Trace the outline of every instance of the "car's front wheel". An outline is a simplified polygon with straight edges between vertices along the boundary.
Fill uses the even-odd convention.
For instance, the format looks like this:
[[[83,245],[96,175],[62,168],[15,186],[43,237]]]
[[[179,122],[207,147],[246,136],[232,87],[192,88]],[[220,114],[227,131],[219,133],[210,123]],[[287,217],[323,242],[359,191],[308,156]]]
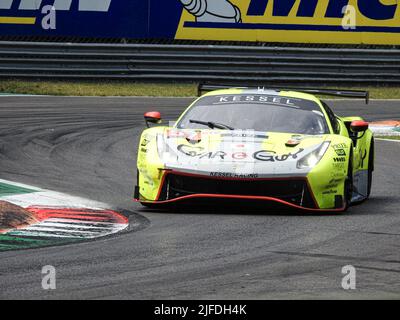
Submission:
[[[140,202],[142,206],[152,209],[154,209],[159,207],[159,205],[152,203]]]
[[[368,166],[368,185],[367,194],[367,198],[369,198],[371,193],[373,176],[374,166],[374,141],[372,140],[371,142],[369,155]]]
[[[352,154],[350,154],[350,158],[348,167],[347,176],[345,181],[344,190],[344,199],[345,203],[344,207],[345,207],[344,211],[345,211],[350,207],[353,191],[353,175],[352,158]]]

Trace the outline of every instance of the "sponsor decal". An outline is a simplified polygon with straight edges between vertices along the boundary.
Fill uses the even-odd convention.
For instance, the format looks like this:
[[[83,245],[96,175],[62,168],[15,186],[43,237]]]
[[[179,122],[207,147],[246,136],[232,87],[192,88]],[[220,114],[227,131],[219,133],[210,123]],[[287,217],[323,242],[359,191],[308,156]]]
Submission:
[[[259,175],[254,173],[246,174],[240,174],[225,172],[212,172],[211,171],[210,176],[214,177],[227,178],[244,178],[255,179],[259,177]]]
[[[245,104],[259,104],[265,106],[266,108],[269,106],[275,106],[293,108],[310,111],[320,110],[320,106],[314,101],[310,100],[297,98],[281,96],[278,92],[275,94],[271,94],[272,91],[261,88],[253,91],[260,93],[258,94],[228,94],[224,95],[212,96],[205,96],[198,100],[193,106],[206,106],[213,105],[217,106],[222,105]]]
[[[196,157],[200,159],[213,159],[218,158],[222,160],[232,159],[237,160],[243,160],[248,158],[250,156],[245,151],[227,152],[219,150],[215,151],[204,151],[205,149],[203,147],[180,144],[177,148],[178,151],[190,157]],[[299,154],[305,150],[301,148],[297,152],[291,153],[278,154],[274,151],[267,150],[263,150],[255,151],[252,155],[253,159],[265,162],[282,162],[286,161],[290,159],[297,159]]]
[[[176,37],[180,39],[222,40],[255,41],[278,42],[332,43],[400,44],[400,39],[398,21],[400,4],[396,1],[370,0],[266,0],[180,0],[183,10]]]
[[[236,152],[232,153],[232,158],[238,160],[246,159],[247,158],[247,154],[244,152]]]
[[[276,95],[269,96],[267,95],[228,95],[226,96],[220,96],[216,98],[218,99],[212,103],[216,105],[221,104],[244,103],[257,103],[283,105],[285,106],[297,108],[295,101],[298,101],[298,99],[285,97]]]
[[[143,138],[142,143],[141,141],[141,146],[145,147],[146,146],[150,143],[150,140],[146,138]]]
[[[193,157],[201,156],[203,153],[204,149],[203,147],[187,145],[185,144],[180,144],[179,146],[178,144],[177,150],[184,154],[188,156]]]
[[[289,159],[297,159],[299,154],[303,152],[305,150],[301,148],[297,151],[298,152],[285,154],[280,155],[276,155],[276,152],[267,150],[261,150],[254,153],[253,156],[254,159],[267,162],[274,162],[276,161],[281,162],[286,161]]]
[[[223,151],[211,151],[213,152],[208,151],[204,152],[204,148],[202,147],[201,147],[182,144],[177,146],[177,150],[186,155],[190,157],[197,157],[201,159],[212,159],[219,158],[223,161],[227,155],[228,157],[228,153]],[[235,159],[233,154],[231,154],[231,158]]]
[[[185,138],[186,136],[186,135],[185,131],[182,131],[174,129],[168,129],[166,132],[166,138]]]
[[[201,131],[194,131],[196,132],[191,132],[187,134],[186,138],[189,143],[194,144],[201,142]]]
[[[342,182],[342,179],[340,179],[334,178],[330,180],[329,183],[330,184],[336,184],[336,185]]]
[[[346,151],[343,149],[335,149],[336,154],[339,156],[346,156]]]
[[[294,138],[290,139],[284,144],[288,147],[294,147],[300,144],[301,143],[301,139],[292,139]]]
[[[326,189],[330,189],[337,188],[340,182],[341,184],[342,180],[343,179],[331,179],[327,185],[325,187]]]
[[[216,131],[211,130],[203,131],[196,130],[196,131],[173,129],[168,129],[166,132],[166,138],[169,139],[184,138],[190,140],[194,138],[196,140],[201,140],[201,136],[219,136],[223,138],[229,138],[256,139],[254,138],[261,139],[268,139],[269,135],[257,133],[253,133],[252,130],[235,130],[232,132],[223,133]]]
[[[346,149],[347,147],[348,146],[344,143],[339,143],[341,144],[335,144],[331,146],[335,149]]]
[[[335,153],[339,156],[346,156],[346,152],[345,150],[347,149],[347,145],[343,143],[340,144],[332,145],[332,147],[335,151]]]
[[[334,162],[337,162],[342,163],[346,162],[346,158],[344,157],[334,157]]]
[[[345,163],[341,162],[334,162],[332,165],[333,169],[336,169],[334,170],[336,171],[331,172],[331,176],[335,177],[336,176],[340,176],[343,174],[341,173],[335,170],[343,170],[345,169]]]
[[[223,151],[217,151],[213,152],[207,152],[200,155],[200,159],[208,158],[209,159],[219,158],[223,160],[224,160],[227,155],[227,153]],[[233,156],[232,157],[233,159]]]
[[[245,138],[254,139],[268,139],[269,137],[268,135],[248,133],[241,133],[235,132],[237,133],[225,133],[221,134],[221,137],[225,137],[240,138],[247,139]]]
[[[322,192],[323,195],[327,195],[336,194],[338,193],[338,190],[329,190]]]
[[[168,139],[185,138],[189,143],[193,144],[201,142],[202,138],[202,135],[207,136],[216,134],[211,131],[212,132],[202,132],[198,130],[192,131],[182,131],[174,129],[170,129],[166,131],[166,138]]]

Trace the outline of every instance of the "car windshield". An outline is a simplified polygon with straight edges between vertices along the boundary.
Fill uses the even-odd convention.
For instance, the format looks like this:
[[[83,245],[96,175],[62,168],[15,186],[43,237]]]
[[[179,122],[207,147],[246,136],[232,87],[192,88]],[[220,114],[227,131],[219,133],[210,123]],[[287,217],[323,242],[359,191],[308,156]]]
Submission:
[[[267,132],[277,132],[316,135],[329,133],[326,121],[319,105],[315,102],[308,100],[272,95],[235,95],[207,96],[197,101],[183,116],[176,126],[180,129],[202,129],[213,128],[222,129],[229,128],[237,130],[251,130]]]

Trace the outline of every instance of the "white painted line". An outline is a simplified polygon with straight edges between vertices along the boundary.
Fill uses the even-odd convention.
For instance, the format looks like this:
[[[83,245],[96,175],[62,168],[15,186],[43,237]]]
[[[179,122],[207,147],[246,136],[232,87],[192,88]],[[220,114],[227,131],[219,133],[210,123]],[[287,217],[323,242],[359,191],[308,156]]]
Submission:
[[[68,229],[46,226],[45,222],[41,222],[22,229],[14,230],[8,233],[9,235],[26,236],[41,237],[72,238],[82,238],[89,239],[103,237],[109,235],[114,234],[125,229],[128,226],[125,224],[116,224],[111,228],[106,228],[100,231],[80,230],[77,228]]]
[[[44,232],[44,233],[32,231],[24,231],[22,228],[21,230],[17,230],[7,233],[7,235],[16,236],[33,237],[37,237],[56,238],[77,238],[75,239],[82,238],[80,239],[89,238],[91,237],[85,237],[77,235],[66,234],[62,234],[48,233]]]
[[[400,143],[400,140],[390,139],[375,138],[374,139],[378,141],[382,141],[395,142]]]
[[[73,230],[75,229],[68,230],[53,228],[49,228],[43,227],[39,224],[40,225],[33,225],[25,228],[22,230],[32,231],[45,232],[47,231],[53,233],[53,232],[57,232],[74,233],[82,235],[93,234],[98,234],[98,232],[87,231],[79,230]]]
[[[26,208],[33,205],[36,206],[47,206],[65,208],[84,208],[97,210],[106,209],[110,206],[103,203],[98,202],[79,197],[71,196],[66,194],[45,190],[43,190],[38,192],[26,194],[20,194],[0,197],[1,200],[4,200],[20,206]]]
[[[60,228],[77,229],[100,229],[104,230],[109,229],[113,229],[113,224],[112,226],[104,227],[104,225],[102,226],[98,226],[81,224],[67,223],[59,223],[51,222],[48,220],[44,220],[40,225],[41,228],[46,227]],[[95,223],[91,222],[89,223],[93,224]]]
[[[70,195],[62,193],[44,189],[29,185],[6,180],[0,178],[0,183],[8,184],[10,185],[28,189],[36,191],[34,193],[22,194],[17,194],[0,197],[1,200],[7,201],[25,208],[33,205],[38,206],[46,206],[70,208],[84,208],[98,210],[108,209],[110,205],[80,197]]]
[[[99,222],[97,221],[93,222],[91,221],[89,222],[85,220],[76,220],[72,221],[71,219],[53,218],[48,218],[50,219],[46,219],[46,223],[50,222],[59,223],[67,223],[77,225],[77,226],[91,224],[106,226],[112,226],[116,224],[117,223],[105,222]]]

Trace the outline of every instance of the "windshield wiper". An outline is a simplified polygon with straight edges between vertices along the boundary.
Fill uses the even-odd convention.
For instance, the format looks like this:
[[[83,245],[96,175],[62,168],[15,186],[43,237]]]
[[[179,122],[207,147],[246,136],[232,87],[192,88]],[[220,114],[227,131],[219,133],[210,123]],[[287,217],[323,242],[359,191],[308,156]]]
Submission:
[[[190,123],[194,123],[203,125],[207,126],[212,129],[216,128],[219,129],[224,129],[235,130],[234,128],[224,124],[213,122],[207,121],[203,121],[190,119],[189,121]]]

